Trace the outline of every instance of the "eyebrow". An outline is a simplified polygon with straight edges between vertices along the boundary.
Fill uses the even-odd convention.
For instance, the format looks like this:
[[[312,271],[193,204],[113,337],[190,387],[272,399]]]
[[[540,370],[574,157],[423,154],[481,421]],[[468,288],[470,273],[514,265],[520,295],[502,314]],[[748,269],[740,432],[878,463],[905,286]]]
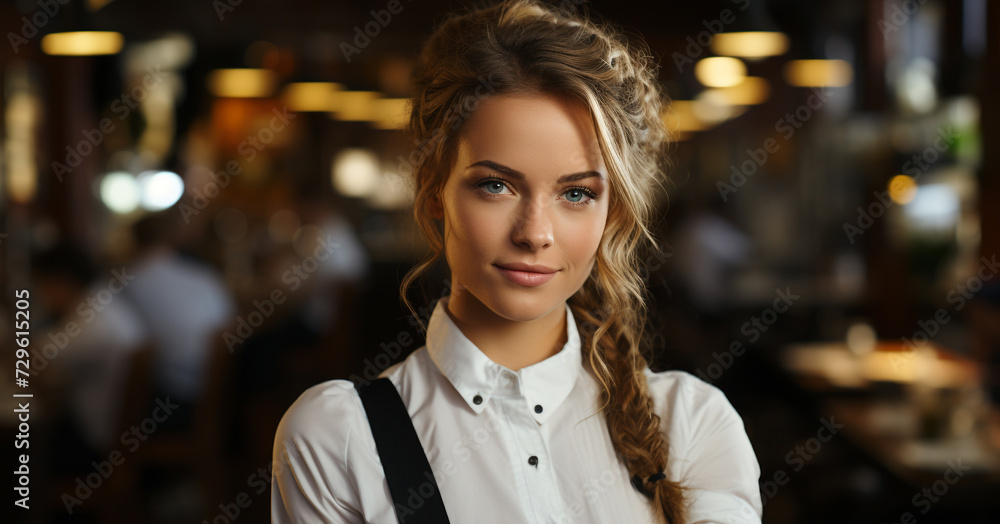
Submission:
[[[512,178],[523,181],[526,178],[524,173],[504,165],[488,160],[482,160],[466,166],[466,171],[477,166],[483,166],[504,174]],[[593,177],[599,178],[603,183],[605,176],[597,171],[590,170],[581,172],[568,174],[561,176],[557,181],[557,183],[571,182]]]

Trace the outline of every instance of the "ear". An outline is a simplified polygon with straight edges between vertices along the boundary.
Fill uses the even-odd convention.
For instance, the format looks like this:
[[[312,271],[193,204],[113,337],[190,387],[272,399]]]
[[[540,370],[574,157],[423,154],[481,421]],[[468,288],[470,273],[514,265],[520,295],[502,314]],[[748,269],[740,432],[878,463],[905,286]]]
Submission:
[[[426,204],[426,211],[432,218],[437,219],[443,219],[443,207],[441,203],[439,195],[436,195],[429,198]]]

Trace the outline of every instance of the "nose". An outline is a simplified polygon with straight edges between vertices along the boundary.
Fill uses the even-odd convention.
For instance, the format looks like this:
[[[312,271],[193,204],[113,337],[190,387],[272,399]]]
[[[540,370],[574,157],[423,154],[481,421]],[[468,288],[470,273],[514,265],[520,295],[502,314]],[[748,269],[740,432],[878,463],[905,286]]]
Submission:
[[[514,221],[514,225],[512,233],[512,240],[516,244],[534,251],[551,246],[553,242],[553,228],[548,207],[534,200],[525,200],[519,209]]]

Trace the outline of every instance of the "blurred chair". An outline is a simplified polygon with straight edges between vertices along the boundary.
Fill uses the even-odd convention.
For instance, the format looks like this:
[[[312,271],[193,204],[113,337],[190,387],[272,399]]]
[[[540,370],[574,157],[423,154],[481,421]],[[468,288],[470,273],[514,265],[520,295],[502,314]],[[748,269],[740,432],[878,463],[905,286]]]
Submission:
[[[141,497],[135,475],[137,462],[126,449],[115,446],[103,460],[115,468],[98,487],[92,489],[89,498],[81,499],[82,505],[74,511],[93,515],[98,523],[141,522],[140,502]],[[123,387],[116,436],[128,431],[130,427],[147,416],[148,403],[145,394],[152,379],[152,364],[154,356],[154,349],[151,343],[145,343],[130,353],[128,369]],[[63,494],[77,498],[78,479],[87,477],[88,473],[74,475],[64,474],[50,478],[48,492],[50,500],[58,501],[60,507],[64,507]],[[122,455],[122,462],[116,466],[109,455],[116,451]]]
[[[148,468],[183,470],[195,480],[201,496],[199,503],[203,510],[203,518],[211,521],[218,509],[218,505],[229,500],[229,480],[226,473],[230,469],[222,441],[221,425],[232,406],[232,376],[231,355],[223,339],[224,330],[220,330],[212,339],[213,343],[207,358],[203,394],[194,406],[193,423],[187,430],[155,432],[129,457],[133,464],[133,480],[138,480],[138,476]],[[150,411],[155,404],[150,403],[153,394],[152,379],[139,386],[144,390],[134,392],[136,401],[142,405],[137,420],[150,416]]]

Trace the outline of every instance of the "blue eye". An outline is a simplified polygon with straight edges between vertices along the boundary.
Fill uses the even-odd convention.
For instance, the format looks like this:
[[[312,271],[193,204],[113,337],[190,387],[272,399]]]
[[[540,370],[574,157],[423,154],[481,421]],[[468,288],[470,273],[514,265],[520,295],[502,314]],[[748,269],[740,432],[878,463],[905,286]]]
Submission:
[[[506,186],[501,181],[497,180],[490,180],[483,183],[481,187],[484,187],[489,193],[494,194],[498,194],[503,191]]]
[[[567,201],[574,205],[582,206],[592,203],[597,196],[591,189],[583,187],[574,187],[568,189],[565,193]]]
[[[480,192],[489,198],[502,195],[504,190],[510,191],[507,182],[500,178],[495,177],[481,180],[474,185],[478,190]]]

